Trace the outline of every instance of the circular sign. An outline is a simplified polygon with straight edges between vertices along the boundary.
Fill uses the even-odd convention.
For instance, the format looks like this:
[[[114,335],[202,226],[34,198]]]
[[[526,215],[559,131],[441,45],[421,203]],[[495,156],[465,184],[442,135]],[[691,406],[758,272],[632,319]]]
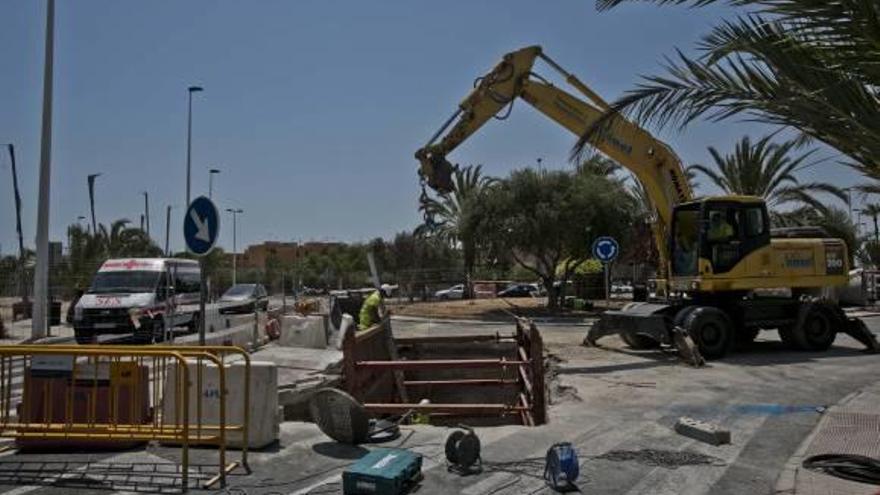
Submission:
[[[619,252],[619,244],[614,238],[606,236],[597,238],[593,243],[592,248],[593,257],[604,263],[608,263],[616,259]]]
[[[204,256],[212,250],[219,234],[219,214],[215,205],[209,198],[201,196],[193,200],[187,209],[183,223],[185,242],[188,250],[198,256]]]

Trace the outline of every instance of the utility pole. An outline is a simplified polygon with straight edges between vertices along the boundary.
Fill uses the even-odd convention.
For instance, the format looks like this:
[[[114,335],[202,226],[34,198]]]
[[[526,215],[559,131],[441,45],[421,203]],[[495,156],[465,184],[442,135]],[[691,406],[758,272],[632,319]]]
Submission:
[[[212,199],[213,183],[213,176],[220,173],[220,169],[213,168],[209,170],[209,199]]]
[[[171,205],[168,205],[166,211],[166,223],[165,244],[165,248],[164,250],[166,258],[170,256],[169,247],[170,225],[171,215],[171,209],[172,209]]]
[[[48,274],[49,254],[48,243],[50,192],[52,120],[53,66],[54,52],[54,18],[55,4],[54,0],[46,0],[46,22],[42,114],[41,143],[36,244],[36,261],[34,281],[34,294],[35,298],[32,319],[31,338],[42,338],[48,333]]]
[[[145,218],[146,231],[147,237],[150,237],[150,223],[149,210],[148,191],[143,191],[144,199],[144,206],[145,210],[144,214]]]
[[[24,302],[27,298],[27,294],[24,274],[25,270],[24,264],[25,262],[25,252],[23,242],[23,234],[21,220],[21,200],[18,182],[15,156],[14,149],[14,144],[7,144],[10,157],[14,194],[14,199],[16,214],[16,229],[18,238],[19,252],[19,292]]]
[[[236,285],[237,275],[236,256],[237,258],[237,222],[236,220],[237,214],[243,213],[243,209],[237,209],[227,208],[226,211],[232,213],[233,219],[233,264],[232,281],[232,285]]]
[[[188,89],[188,102],[187,125],[187,142],[186,165],[186,199],[185,208],[189,207],[191,195],[191,147],[192,125],[192,97],[193,93],[203,91],[203,88],[198,86],[190,86]]]

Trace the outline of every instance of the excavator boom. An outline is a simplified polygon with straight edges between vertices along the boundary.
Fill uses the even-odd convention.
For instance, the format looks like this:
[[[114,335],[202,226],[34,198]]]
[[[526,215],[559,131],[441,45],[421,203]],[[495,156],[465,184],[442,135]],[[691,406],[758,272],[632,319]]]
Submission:
[[[519,98],[579,137],[592,129],[609,108],[608,104],[587,86],[544,54],[539,46],[531,46],[507,54],[489,73],[478,79],[475,87],[460,104],[457,111],[416,155],[421,164],[420,173],[423,181],[441,194],[452,190],[451,174],[454,168],[445,157],[489,121]],[[656,210],[657,218],[653,225],[654,233],[661,259],[661,275],[666,273],[667,260],[664,253],[674,206],[692,199],[692,192],[680,161],[670,148],[642,128],[618,115],[600,127],[591,143],[594,147],[629,170],[642,184]],[[539,58],[565,77],[566,82],[579,92],[584,98],[579,98],[557,87],[532,71]]]

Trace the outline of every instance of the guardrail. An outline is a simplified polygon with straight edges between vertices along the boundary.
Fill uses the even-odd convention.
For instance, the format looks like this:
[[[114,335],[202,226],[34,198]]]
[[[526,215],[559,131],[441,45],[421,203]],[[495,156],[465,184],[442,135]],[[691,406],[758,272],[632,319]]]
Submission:
[[[13,438],[20,447],[127,447],[150,441],[179,444],[182,448],[180,474],[182,491],[189,489],[189,448],[193,445],[211,445],[218,447],[218,472],[203,484],[208,488],[219,482],[225,487],[227,474],[240,467],[249,473],[247,458],[250,388],[250,357],[243,348],[232,346],[149,346],[15,345],[0,347],[0,437]],[[228,384],[226,373],[227,356],[242,356],[245,368],[242,422],[228,422]],[[231,433],[240,434],[243,440],[241,460],[226,464],[227,442]],[[203,369],[207,366],[217,367],[217,389],[204,393]],[[21,403],[14,403],[14,369],[22,366],[24,376]],[[216,400],[219,407],[217,420],[206,421],[207,409],[203,400]],[[162,405],[165,400],[174,400],[170,411]]]

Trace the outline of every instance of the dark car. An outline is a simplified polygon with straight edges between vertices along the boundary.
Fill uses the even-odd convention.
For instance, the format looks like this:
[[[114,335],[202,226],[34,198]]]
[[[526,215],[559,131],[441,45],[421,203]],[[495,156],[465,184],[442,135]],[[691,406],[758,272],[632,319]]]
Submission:
[[[530,284],[514,284],[499,292],[498,292],[497,296],[510,298],[519,297],[533,297],[537,295],[538,291],[537,286]]]
[[[250,313],[258,309],[265,311],[268,307],[268,296],[265,287],[261,284],[238,284],[233,286],[224,293],[219,300],[221,314],[238,313]]]

